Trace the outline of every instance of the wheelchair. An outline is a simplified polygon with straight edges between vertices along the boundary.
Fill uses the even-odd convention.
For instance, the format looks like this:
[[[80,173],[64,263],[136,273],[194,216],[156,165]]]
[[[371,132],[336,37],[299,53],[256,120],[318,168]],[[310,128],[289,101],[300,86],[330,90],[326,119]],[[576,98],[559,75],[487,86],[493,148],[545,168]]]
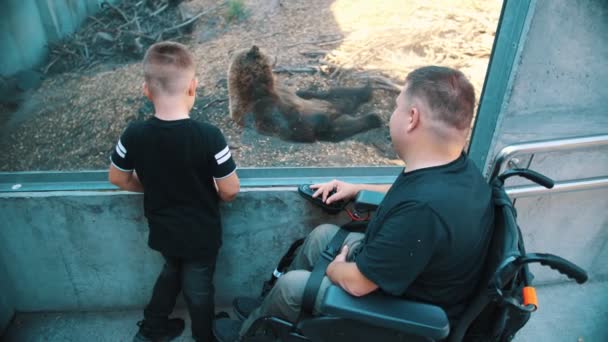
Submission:
[[[504,188],[505,179],[515,176],[523,177],[547,188],[552,188],[554,183],[551,179],[529,169],[510,169],[490,180],[495,208],[495,223],[489,250],[485,262],[481,281],[476,290],[476,295],[469,304],[455,326],[451,327],[444,309],[430,304],[406,300],[385,294],[380,291],[361,297],[353,297],[334,284],[327,290],[321,304],[321,315],[300,320],[295,324],[276,317],[264,317],[257,320],[244,337],[244,341],[259,341],[256,332],[263,331],[274,340],[286,342],[330,342],[379,341],[386,342],[409,341],[511,341],[516,332],[524,326],[537,307],[536,294],[531,286],[532,278],[527,265],[531,263],[539,263],[559,272],[581,284],[587,281],[587,273],[576,265],[556,255],[539,253],[526,253],[521,232],[516,221],[516,211]],[[362,190],[355,200],[355,209],[371,210],[380,203],[382,196]]]

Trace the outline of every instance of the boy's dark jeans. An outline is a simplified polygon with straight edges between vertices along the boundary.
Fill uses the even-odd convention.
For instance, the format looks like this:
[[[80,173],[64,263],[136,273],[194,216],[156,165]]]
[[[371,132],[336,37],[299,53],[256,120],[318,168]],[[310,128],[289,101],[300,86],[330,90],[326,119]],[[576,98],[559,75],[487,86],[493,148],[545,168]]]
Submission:
[[[198,341],[213,341],[211,328],[214,315],[214,293],[213,278],[216,260],[204,261],[197,261],[163,255],[165,262],[163,269],[156,281],[151,299],[144,311],[145,324],[150,327],[163,329],[167,325],[168,317],[173,311],[178,294],[182,291],[190,313],[193,337]]]

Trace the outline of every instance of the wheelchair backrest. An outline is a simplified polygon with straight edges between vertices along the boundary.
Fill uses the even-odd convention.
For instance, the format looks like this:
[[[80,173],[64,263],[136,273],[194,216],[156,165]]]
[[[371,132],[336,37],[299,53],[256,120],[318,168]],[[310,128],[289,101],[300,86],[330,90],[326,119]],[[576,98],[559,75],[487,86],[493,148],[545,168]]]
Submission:
[[[496,289],[497,284],[494,280],[500,267],[521,255],[525,254],[525,250],[522,237],[516,221],[516,211],[510,199],[504,190],[503,181],[496,179],[492,182],[493,200],[495,207],[495,218],[491,241],[487,253],[481,279],[475,296],[450,334],[450,341],[499,340],[507,322],[501,322],[506,314],[501,311],[505,308],[496,302],[496,292],[511,291],[520,286],[519,281],[531,276],[528,272],[527,268],[523,268],[520,274],[513,276],[508,279],[500,279],[499,284],[502,288]]]

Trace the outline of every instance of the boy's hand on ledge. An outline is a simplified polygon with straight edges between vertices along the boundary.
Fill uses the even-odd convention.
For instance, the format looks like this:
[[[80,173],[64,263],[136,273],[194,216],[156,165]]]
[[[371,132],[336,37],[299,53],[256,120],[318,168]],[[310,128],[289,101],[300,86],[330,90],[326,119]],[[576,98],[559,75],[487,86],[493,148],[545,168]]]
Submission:
[[[144,189],[135,172],[131,171],[122,171],[118,169],[113,165],[110,165],[109,174],[109,181],[123,190],[135,192],[139,192],[143,193]]]

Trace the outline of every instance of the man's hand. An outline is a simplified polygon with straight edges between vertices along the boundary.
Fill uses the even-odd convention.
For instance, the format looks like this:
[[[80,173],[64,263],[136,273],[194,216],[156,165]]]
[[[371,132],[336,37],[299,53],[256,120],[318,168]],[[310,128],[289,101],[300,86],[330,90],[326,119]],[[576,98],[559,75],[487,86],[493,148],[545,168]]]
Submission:
[[[340,253],[335,257],[334,261],[337,262],[345,262],[349,251],[348,245],[344,245]]]
[[[341,251],[327,267],[326,274],[331,281],[338,285],[353,296],[362,296],[372,292],[379,287],[362,274],[354,262],[347,262],[346,260],[349,250],[348,246],[344,245],[341,250]]]
[[[312,197],[315,198],[320,195],[324,203],[329,204],[337,201],[344,200],[349,200],[355,197],[359,191],[359,185],[355,184],[348,183],[334,179],[331,181],[326,183],[316,184],[311,185],[311,188],[316,190]],[[330,192],[334,191],[335,190],[334,194],[330,196]]]

